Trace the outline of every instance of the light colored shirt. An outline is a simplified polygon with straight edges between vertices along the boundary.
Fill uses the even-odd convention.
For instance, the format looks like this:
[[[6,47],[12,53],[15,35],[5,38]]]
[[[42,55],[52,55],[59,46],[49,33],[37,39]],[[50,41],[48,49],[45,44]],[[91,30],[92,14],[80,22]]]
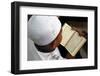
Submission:
[[[63,58],[61,56],[58,48],[56,48],[53,52],[45,53],[38,51],[37,51],[42,60],[62,60]]]
[[[34,42],[30,39],[28,37],[28,59],[29,61],[36,60],[62,60],[63,59],[61,55],[60,54],[59,49],[57,47],[53,52],[45,53],[41,52],[38,50],[37,49],[34,44]]]

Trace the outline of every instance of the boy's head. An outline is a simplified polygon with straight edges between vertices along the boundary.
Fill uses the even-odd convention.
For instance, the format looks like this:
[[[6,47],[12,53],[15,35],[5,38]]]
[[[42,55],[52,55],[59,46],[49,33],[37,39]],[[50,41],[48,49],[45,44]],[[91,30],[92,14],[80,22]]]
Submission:
[[[61,28],[61,24],[59,20],[56,16],[33,16],[29,19],[28,24],[28,37],[32,40],[33,40],[34,43],[39,47],[47,47],[48,45],[48,47],[53,49],[57,47],[60,43],[62,38],[61,32],[62,32]]]

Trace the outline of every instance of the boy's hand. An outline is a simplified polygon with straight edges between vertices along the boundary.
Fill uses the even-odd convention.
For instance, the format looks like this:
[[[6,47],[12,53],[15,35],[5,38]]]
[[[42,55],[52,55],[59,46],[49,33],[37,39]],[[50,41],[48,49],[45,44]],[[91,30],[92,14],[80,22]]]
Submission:
[[[76,27],[72,27],[72,30],[74,30],[78,32],[79,34],[79,36],[87,37],[87,32],[81,29]]]

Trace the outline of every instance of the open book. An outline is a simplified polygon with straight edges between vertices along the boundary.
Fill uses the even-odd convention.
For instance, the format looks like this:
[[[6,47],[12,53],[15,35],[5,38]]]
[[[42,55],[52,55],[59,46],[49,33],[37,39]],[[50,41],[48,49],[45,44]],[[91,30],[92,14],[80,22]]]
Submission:
[[[62,28],[62,37],[63,37],[61,42],[61,46],[62,44],[68,51],[72,56],[75,56],[80,49],[84,44],[86,42],[86,38],[82,37],[84,36],[79,36],[78,32],[77,32],[74,30],[72,30],[71,26],[66,23],[65,23],[63,27]]]

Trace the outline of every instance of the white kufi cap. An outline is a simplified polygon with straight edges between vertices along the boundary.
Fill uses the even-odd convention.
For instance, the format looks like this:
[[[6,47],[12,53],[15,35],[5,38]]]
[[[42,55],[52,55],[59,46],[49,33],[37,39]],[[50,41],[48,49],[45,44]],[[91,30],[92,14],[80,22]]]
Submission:
[[[28,35],[30,39],[34,41],[34,43],[38,44],[36,45],[42,45],[40,46],[46,45],[50,43],[54,40],[55,40],[55,39],[59,33],[61,29],[61,24],[59,20],[56,16],[33,16],[29,19],[28,24]]]

